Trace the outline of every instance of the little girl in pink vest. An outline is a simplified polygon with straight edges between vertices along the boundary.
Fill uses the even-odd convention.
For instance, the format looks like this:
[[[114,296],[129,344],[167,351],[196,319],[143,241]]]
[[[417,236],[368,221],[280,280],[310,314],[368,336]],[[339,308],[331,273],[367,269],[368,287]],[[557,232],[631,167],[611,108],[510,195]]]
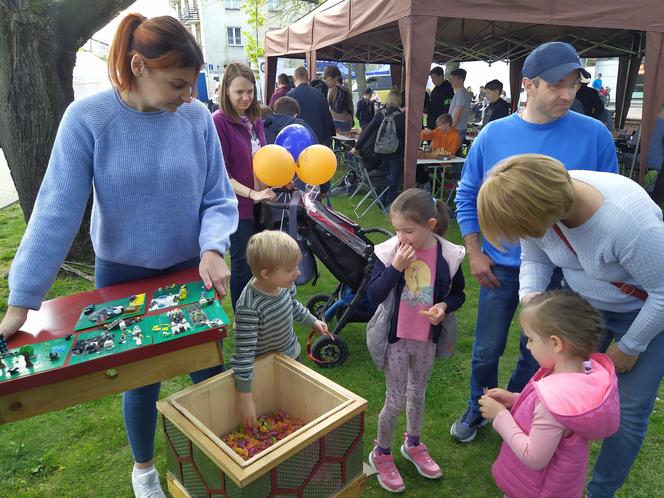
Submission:
[[[601,316],[588,302],[577,294],[563,289],[536,295],[524,307],[520,316],[521,325],[528,340],[528,348],[541,367],[521,393],[513,393],[500,389],[490,389],[479,401],[482,414],[486,419],[493,420],[493,426],[504,441],[492,471],[498,487],[510,498],[576,498],[582,496],[587,468],[589,441],[608,437],[616,432],[619,425],[620,413],[617,380],[613,364],[607,355],[593,353],[602,336]]]

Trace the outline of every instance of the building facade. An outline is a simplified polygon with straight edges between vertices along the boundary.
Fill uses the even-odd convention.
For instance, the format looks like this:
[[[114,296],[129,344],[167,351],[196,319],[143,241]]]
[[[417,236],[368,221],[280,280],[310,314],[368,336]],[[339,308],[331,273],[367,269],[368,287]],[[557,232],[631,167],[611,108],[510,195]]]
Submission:
[[[233,62],[240,62],[251,65],[246,50],[248,40],[246,34],[251,32],[254,37],[253,28],[249,25],[247,14],[242,10],[243,0],[169,0],[174,13],[198,40],[202,48],[206,64],[205,69],[207,78],[208,94],[212,96],[227,65]],[[297,9],[286,12],[285,5],[281,0],[267,0],[262,12],[267,24],[258,31],[258,38],[260,45],[264,43],[265,32],[271,29],[278,29],[300,15]],[[288,0],[288,5],[292,7],[293,0]],[[258,77],[258,67],[254,67]]]

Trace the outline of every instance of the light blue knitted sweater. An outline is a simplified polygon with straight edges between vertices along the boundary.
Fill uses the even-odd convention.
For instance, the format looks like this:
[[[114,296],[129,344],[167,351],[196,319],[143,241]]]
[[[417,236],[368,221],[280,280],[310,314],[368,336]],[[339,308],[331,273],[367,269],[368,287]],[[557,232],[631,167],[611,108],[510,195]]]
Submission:
[[[54,144],[47,170],[28,225],[12,265],[9,277],[9,304],[38,309],[68,251],[80,225],[91,190],[94,196],[91,224],[91,237],[96,255],[106,261],[151,268],[166,268],[212,249],[222,254],[229,248],[229,237],[236,229],[238,220],[237,201],[226,171],[219,141],[209,111],[198,101],[181,105],[176,112],[140,112],[128,107],[114,90],[107,90],[72,103],[63,115]]]
[[[574,229],[558,224],[576,253],[576,256],[550,228],[541,239],[521,239],[522,259],[520,274],[520,297],[532,292],[541,292],[547,289],[554,267],[561,267],[567,286],[585,297],[596,309],[620,313],[641,310],[619,344],[620,349],[627,354],[635,355],[645,350],[652,339],[664,329],[664,225],[662,221],[662,211],[639,185],[623,176],[609,173],[576,170],[569,172],[572,178],[593,186],[604,196],[604,203],[589,220]],[[626,282],[648,292],[648,298],[645,302],[621,292],[609,282]]]

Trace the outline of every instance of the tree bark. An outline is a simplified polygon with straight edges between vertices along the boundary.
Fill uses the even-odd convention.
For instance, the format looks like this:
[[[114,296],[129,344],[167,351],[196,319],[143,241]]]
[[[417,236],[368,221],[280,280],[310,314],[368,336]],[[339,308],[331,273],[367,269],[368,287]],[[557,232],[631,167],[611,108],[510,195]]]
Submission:
[[[358,100],[362,98],[364,92],[367,87],[366,76],[366,65],[362,63],[351,64],[356,76],[357,92],[357,96]]]
[[[84,0],[0,0],[0,104],[0,145],[6,157],[26,223],[31,216],[37,194],[46,169],[59,122],[66,108],[73,99],[73,72],[77,51],[90,37],[131,4],[133,0],[104,0],[92,2]],[[89,209],[68,258],[89,261],[93,255],[89,236]]]

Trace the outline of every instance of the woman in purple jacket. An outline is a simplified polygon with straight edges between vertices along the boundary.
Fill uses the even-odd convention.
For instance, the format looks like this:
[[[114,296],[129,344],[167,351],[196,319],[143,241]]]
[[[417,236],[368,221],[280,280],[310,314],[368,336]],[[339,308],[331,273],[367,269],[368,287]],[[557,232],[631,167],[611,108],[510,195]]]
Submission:
[[[231,301],[234,310],[240,294],[251,277],[251,272],[246,260],[246,248],[248,240],[256,231],[255,222],[257,210],[261,201],[276,201],[275,193],[259,181],[253,173],[253,156],[259,148],[266,144],[263,121],[260,117],[260,108],[256,95],[256,83],[254,75],[249,67],[240,63],[231,63],[225,70],[219,93],[220,109],[213,114],[213,119],[221,144],[224,158],[233,189],[238,199],[239,219],[238,229],[230,238],[231,271],[230,284]]]

